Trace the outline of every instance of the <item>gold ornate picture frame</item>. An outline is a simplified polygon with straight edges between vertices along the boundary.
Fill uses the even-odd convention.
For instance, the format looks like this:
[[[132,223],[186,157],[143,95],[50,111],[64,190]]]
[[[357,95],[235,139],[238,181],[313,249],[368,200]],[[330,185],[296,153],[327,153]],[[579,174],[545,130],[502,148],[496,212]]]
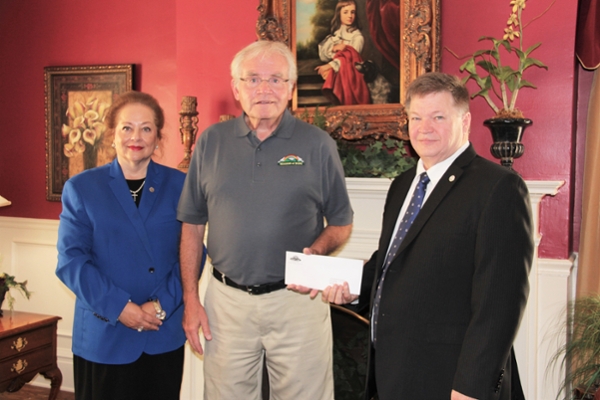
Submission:
[[[296,87],[291,106],[293,112],[311,121],[315,114],[322,114],[326,121],[326,130],[335,138],[341,138],[359,143],[367,143],[388,138],[407,139],[407,119],[404,107],[401,102],[408,86],[416,77],[426,72],[439,70],[440,50],[440,0],[354,0],[363,10],[368,2],[389,3],[398,10],[399,17],[398,47],[399,51],[397,88],[399,101],[397,103],[344,105],[305,107],[298,99],[298,91]],[[304,0],[260,0],[258,21],[256,27],[256,32],[259,39],[285,42],[297,56],[297,14],[297,3]],[[331,0],[315,0],[324,3],[336,3]]]
[[[125,92],[132,90],[133,64],[109,65],[54,67],[44,67],[45,81],[46,149],[46,199],[52,201],[60,201],[64,183],[71,177],[84,170],[109,163],[115,158],[115,152],[111,146],[113,138],[109,136],[104,123],[105,113],[112,103],[114,97]]]

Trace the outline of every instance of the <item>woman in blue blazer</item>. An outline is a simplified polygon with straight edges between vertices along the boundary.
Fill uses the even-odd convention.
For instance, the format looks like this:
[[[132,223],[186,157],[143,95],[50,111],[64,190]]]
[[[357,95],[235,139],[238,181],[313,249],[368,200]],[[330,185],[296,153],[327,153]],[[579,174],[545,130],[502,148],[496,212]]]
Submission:
[[[185,335],[181,324],[183,312],[178,253],[181,224],[176,218],[176,210],[185,175],[177,170],[154,163],[151,158],[161,139],[165,116],[157,101],[150,95],[138,92],[129,92],[116,99],[106,115],[107,134],[113,134],[117,157],[112,163],[80,173],[66,182],[62,194],[63,209],[60,216],[57,275],[76,296],[73,338],[75,389],[76,399],[94,400],[137,399],[175,400],[179,398],[183,367]]]

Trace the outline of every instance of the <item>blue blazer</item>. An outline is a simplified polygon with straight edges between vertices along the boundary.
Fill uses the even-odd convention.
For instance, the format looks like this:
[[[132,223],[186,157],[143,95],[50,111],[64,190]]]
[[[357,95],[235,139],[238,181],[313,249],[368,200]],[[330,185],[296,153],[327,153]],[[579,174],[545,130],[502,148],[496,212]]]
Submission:
[[[186,343],[182,324],[183,309],[178,250],[181,224],[176,218],[176,211],[185,176],[182,172],[150,162],[139,208],[135,205],[120,166],[116,158],[112,163],[80,173],[66,182],[62,194],[63,211],[60,215],[57,275],[76,296],[73,336],[73,353],[89,361],[108,364],[125,364],[137,360],[142,353],[157,354],[174,350]],[[157,297],[168,316],[158,331],[138,332],[123,325],[117,319],[129,300],[139,305]]]

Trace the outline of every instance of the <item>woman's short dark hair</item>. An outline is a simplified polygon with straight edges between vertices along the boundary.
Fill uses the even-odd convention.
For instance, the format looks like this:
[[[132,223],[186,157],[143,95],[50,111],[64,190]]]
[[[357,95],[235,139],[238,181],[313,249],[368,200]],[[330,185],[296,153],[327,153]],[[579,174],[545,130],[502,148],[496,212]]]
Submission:
[[[464,112],[468,112],[470,99],[468,91],[458,76],[437,72],[430,72],[417,77],[409,86],[407,90],[406,97],[404,105],[406,109],[410,109],[410,104],[413,97],[421,97],[432,93],[447,92],[452,95],[455,105]]]
[[[137,91],[129,91],[118,96],[113,102],[106,114],[105,123],[109,130],[115,130],[117,123],[117,117],[122,108],[130,104],[141,104],[146,106],[152,110],[154,115],[154,123],[157,128],[157,138],[162,140],[162,130],[165,121],[164,112],[155,98],[149,94]]]

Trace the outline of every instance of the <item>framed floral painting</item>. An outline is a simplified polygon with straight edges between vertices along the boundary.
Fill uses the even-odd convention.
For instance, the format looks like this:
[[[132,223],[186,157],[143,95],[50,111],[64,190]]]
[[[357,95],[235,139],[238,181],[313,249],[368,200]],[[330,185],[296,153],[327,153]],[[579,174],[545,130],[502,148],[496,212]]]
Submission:
[[[114,138],[107,131],[104,119],[106,113],[116,95],[132,90],[133,64],[118,65],[79,66],[67,67],[48,67],[44,68],[45,76],[46,151],[46,199],[52,201],[60,201],[62,190],[65,182],[71,177],[87,169],[107,164],[115,158],[115,152],[111,145]]]

